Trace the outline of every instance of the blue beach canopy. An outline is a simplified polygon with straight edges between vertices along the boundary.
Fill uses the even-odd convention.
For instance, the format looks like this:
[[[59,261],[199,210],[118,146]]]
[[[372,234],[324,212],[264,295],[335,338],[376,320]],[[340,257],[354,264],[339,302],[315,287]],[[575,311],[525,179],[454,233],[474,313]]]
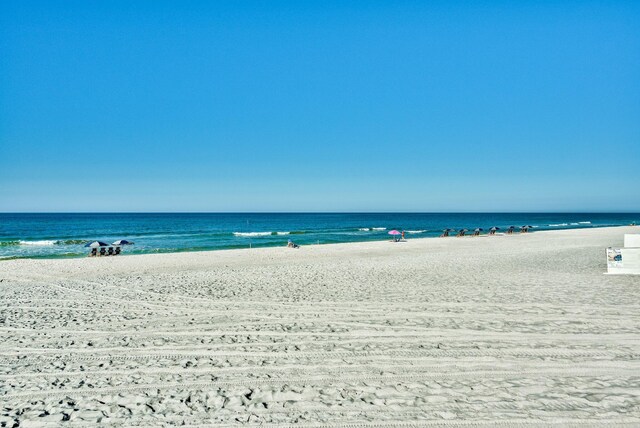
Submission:
[[[93,241],[86,244],[85,247],[95,248],[99,247],[108,246],[108,244],[100,241]]]
[[[113,241],[112,245],[120,246],[121,245],[133,245],[134,243],[135,242],[124,240],[118,240],[114,242]]]

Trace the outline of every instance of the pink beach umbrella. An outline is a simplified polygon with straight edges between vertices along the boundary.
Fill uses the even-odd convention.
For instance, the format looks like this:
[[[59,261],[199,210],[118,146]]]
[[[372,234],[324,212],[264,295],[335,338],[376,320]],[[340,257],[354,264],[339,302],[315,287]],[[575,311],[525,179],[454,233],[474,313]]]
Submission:
[[[402,233],[397,230],[392,230],[387,233],[390,235],[402,235],[400,234]]]

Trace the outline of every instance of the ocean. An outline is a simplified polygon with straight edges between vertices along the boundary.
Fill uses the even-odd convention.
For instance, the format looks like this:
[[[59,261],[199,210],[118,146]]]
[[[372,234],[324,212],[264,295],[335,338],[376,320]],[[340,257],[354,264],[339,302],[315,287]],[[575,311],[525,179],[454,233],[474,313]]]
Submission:
[[[445,228],[457,229],[464,228],[472,230],[478,227],[486,230],[495,225],[503,230],[511,226],[532,225],[531,231],[597,227],[640,224],[640,213],[611,214],[603,213],[74,213],[6,213],[0,215],[0,259],[81,257],[89,252],[83,245],[89,241],[98,240],[110,243],[119,239],[134,240],[135,244],[124,248],[123,254],[159,253],[276,246],[284,246],[289,239],[301,245],[383,240],[389,239],[388,231],[395,229],[405,232],[407,238],[438,237]]]

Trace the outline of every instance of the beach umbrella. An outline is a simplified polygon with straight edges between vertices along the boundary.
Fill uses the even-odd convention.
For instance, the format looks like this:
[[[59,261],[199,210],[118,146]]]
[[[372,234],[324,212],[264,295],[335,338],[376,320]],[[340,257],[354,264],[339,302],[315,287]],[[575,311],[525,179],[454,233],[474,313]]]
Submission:
[[[449,228],[448,228],[446,229],[444,229],[443,232],[449,232],[453,230]]]
[[[460,229],[459,232],[466,232],[469,230],[467,229]]]
[[[501,229],[498,227],[491,227],[490,230],[494,231],[499,230]]]
[[[133,245],[134,243],[135,242],[124,240],[118,240],[114,242],[111,244],[117,246],[126,245]]]
[[[483,228],[477,228],[473,230],[476,232],[484,231],[483,230]]]
[[[402,233],[397,230],[392,230],[387,233],[390,235],[402,235],[400,234]]]
[[[108,246],[108,244],[100,241],[93,241],[86,244],[85,247],[96,248],[101,247]]]

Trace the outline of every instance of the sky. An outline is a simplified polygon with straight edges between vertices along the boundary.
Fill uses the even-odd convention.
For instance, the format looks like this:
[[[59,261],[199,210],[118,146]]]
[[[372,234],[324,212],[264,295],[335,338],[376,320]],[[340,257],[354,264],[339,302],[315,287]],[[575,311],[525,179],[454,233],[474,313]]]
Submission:
[[[640,2],[547,1],[445,2],[411,1],[172,1],[4,1],[0,2],[0,212],[182,211],[237,212],[315,211],[514,212],[525,211],[640,212]]]

